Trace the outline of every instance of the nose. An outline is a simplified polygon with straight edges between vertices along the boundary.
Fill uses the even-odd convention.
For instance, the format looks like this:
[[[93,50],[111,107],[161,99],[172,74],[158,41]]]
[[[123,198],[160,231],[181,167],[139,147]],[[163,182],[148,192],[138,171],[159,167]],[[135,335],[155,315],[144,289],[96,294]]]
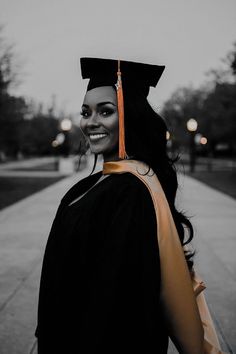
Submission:
[[[95,112],[88,118],[87,123],[87,127],[90,128],[99,126],[98,117],[97,113]]]

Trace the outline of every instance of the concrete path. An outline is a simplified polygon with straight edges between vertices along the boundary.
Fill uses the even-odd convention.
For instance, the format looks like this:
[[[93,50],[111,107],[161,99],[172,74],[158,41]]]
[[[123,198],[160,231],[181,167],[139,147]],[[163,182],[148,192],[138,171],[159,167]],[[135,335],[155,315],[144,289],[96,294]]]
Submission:
[[[55,161],[55,157],[51,156],[47,157],[42,157],[32,158],[21,160],[5,162],[6,163],[0,163],[0,171],[18,168],[20,167],[23,168],[38,167],[36,166],[42,165],[46,163],[50,163]]]
[[[212,315],[218,329],[222,345],[225,351],[232,353],[236,353],[236,252],[236,200],[200,182],[186,176],[180,175],[180,185],[178,197],[178,203],[188,216],[191,216],[191,221],[194,227],[195,235],[193,244],[196,251],[195,262],[195,266],[201,276],[204,280],[207,286],[205,293]]]
[[[0,212],[0,323],[0,354],[24,354],[33,353],[35,340],[34,333],[36,321],[37,302],[39,281],[41,269],[43,253],[52,221],[61,198],[70,187],[80,179],[88,175],[91,170],[91,166],[89,165],[90,170],[86,169],[60,181],[51,186],[20,201],[11,206],[4,209]]]
[[[0,354],[23,354],[36,353],[34,333],[36,324],[38,289],[44,248],[56,209],[62,196],[75,182],[89,174],[87,169],[63,180],[5,209],[0,212],[0,319]],[[236,259],[235,255],[236,247],[236,201],[229,197],[206,186],[188,177],[181,176],[178,203],[182,209],[186,210],[188,215],[192,215],[192,221],[195,227],[196,267],[207,284],[206,296],[217,326],[224,351],[236,353],[236,331],[235,327],[236,321]],[[89,172],[92,164],[88,164]]]
[[[27,159],[8,162],[0,164],[0,177],[46,177],[51,177],[64,176],[71,175],[75,170],[75,164],[78,157],[72,155],[66,158],[62,157],[57,157],[53,156],[32,158]],[[48,171],[41,168],[48,164],[54,164],[55,170]],[[87,159],[85,157],[81,162],[82,167],[86,163]]]

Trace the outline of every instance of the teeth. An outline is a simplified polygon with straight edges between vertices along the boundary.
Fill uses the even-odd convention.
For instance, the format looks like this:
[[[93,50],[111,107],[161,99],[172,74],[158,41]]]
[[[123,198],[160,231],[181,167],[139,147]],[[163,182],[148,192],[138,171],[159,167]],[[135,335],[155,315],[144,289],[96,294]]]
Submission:
[[[89,136],[91,140],[94,140],[102,138],[107,136],[107,134],[90,134]]]

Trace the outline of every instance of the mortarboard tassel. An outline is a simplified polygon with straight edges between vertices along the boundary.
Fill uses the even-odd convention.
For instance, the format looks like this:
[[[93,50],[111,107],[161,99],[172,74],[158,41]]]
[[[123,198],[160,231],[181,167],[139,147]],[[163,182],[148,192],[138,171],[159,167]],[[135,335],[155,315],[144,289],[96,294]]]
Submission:
[[[119,126],[119,158],[122,159],[128,158],[125,149],[125,135],[124,116],[124,105],[123,92],[121,76],[120,65],[120,60],[118,60],[117,82],[116,86],[117,90],[117,100],[118,106]]]

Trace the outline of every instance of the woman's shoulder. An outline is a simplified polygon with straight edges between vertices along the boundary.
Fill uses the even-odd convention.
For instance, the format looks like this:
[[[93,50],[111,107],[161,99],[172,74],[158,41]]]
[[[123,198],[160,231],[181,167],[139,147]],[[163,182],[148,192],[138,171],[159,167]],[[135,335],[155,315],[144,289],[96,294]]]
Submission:
[[[70,201],[69,200],[74,197],[74,195],[78,195],[84,192],[85,191],[98,181],[102,174],[102,171],[98,171],[100,172],[95,173],[84,178],[75,183],[65,194],[61,200],[62,204],[64,202]]]
[[[115,173],[110,175],[101,182],[100,181],[94,189],[99,189],[101,193],[109,195],[113,198],[116,199],[124,198],[129,201],[134,200],[141,201],[145,200],[148,202],[152,203],[150,193],[144,183],[136,176],[129,172],[124,173]],[[66,193],[61,200],[61,203],[68,203],[75,198],[84,193],[98,182],[102,175],[102,171],[99,171],[82,179],[72,186]]]
[[[154,227],[156,230],[156,217],[155,210],[152,197],[148,189],[144,183],[135,175],[129,172],[125,173],[117,174],[113,174],[108,177],[105,181],[106,185],[106,193],[104,193],[104,202],[107,206],[109,203],[109,209],[111,213],[115,212],[122,216],[121,219],[125,218],[130,221],[133,222],[143,228],[143,222],[149,223],[151,229]]]
[[[127,173],[114,174],[110,175],[106,180],[106,185],[107,191],[113,193],[113,195],[122,196],[127,198],[125,199],[146,200],[152,203],[152,201],[150,193],[148,189],[144,183],[136,176],[129,172],[125,172]]]
[[[146,190],[146,188],[143,182],[136,176],[130,172],[124,172],[126,173],[114,174],[112,175],[115,184],[126,188],[130,188],[138,190]]]

